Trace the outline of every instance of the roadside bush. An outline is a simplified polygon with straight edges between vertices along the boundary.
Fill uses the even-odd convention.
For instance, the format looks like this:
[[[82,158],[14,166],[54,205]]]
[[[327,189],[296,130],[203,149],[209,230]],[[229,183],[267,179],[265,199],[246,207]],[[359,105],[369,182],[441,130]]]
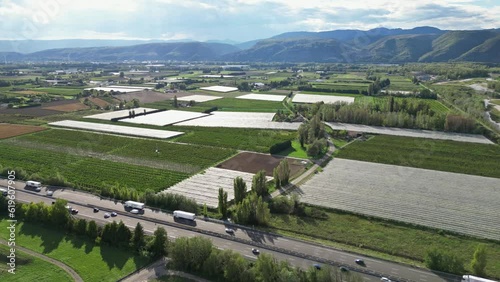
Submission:
[[[461,275],[464,273],[464,262],[454,254],[450,254],[444,251],[436,249],[432,249],[427,252],[424,260],[426,265],[429,269],[451,273]]]
[[[270,202],[270,210],[272,213],[287,214],[291,214],[294,210],[294,201],[286,196],[280,196],[273,198]]]

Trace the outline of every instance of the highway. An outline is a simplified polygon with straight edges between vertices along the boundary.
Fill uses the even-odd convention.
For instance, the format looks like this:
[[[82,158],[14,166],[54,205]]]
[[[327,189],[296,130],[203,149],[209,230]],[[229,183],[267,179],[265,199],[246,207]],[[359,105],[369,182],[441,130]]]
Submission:
[[[337,265],[342,265],[352,271],[359,272],[366,281],[379,281],[381,276],[389,277],[392,281],[417,281],[421,282],[448,281],[459,281],[456,276],[441,276],[429,271],[402,264],[385,261],[334,249],[329,247],[253,230],[249,228],[237,228],[230,224],[225,224],[237,231],[233,236],[226,234],[224,223],[205,221],[201,218],[196,220],[196,226],[176,223],[170,214],[146,209],[144,215],[134,215],[126,212],[121,203],[102,199],[93,195],[70,189],[59,189],[54,192],[53,197],[69,200],[71,206],[79,210],[78,216],[94,220],[99,223],[111,222],[115,220],[121,220],[132,229],[139,221],[147,231],[151,233],[159,226],[164,226],[171,238],[184,237],[203,236],[211,239],[215,246],[222,249],[231,249],[249,258],[255,258],[251,252],[251,247],[257,247],[263,252],[269,253],[281,260],[287,260],[293,265],[306,268],[315,263]],[[47,196],[44,188],[40,193],[24,189],[24,183],[16,182],[16,200],[24,202],[44,202],[49,204],[56,199]],[[103,215],[105,211],[117,211],[118,217],[105,219]],[[355,263],[355,259],[364,259],[366,266],[362,267]],[[7,186],[7,180],[0,179],[0,186]],[[102,210],[97,213],[92,212],[94,205]]]

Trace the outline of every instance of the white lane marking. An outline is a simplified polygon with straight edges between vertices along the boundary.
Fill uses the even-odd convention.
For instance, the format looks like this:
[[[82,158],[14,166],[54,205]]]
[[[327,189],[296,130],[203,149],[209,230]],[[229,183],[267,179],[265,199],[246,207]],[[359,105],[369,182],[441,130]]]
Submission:
[[[429,273],[421,270],[410,268],[406,268],[411,271],[420,273],[425,275],[429,275]]]

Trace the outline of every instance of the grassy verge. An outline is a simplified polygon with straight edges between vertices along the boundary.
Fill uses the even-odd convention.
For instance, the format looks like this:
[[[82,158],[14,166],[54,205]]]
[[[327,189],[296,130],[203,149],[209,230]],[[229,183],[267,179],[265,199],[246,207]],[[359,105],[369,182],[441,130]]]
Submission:
[[[305,149],[300,146],[300,142],[296,140],[293,140],[292,143],[292,147],[278,153],[276,154],[279,155],[283,156],[299,158],[308,159],[307,153]]]
[[[106,246],[99,246],[87,240],[74,236],[65,235],[62,231],[52,229],[37,225],[24,223],[19,223],[17,226],[16,243],[19,245],[60,261],[72,268],[87,282],[98,281],[114,281],[132,272],[148,263],[146,259],[142,257],[135,256],[128,251]],[[0,228],[6,230],[8,223],[4,220],[0,220]],[[8,232],[1,232],[0,238],[7,239]],[[38,279],[44,275],[45,271],[38,273]],[[35,281],[27,279],[22,281]],[[52,281],[60,281],[58,280],[49,280]]]
[[[453,141],[379,135],[367,141],[361,142],[354,142],[340,151],[336,157],[356,160],[421,168],[460,173],[500,178],[500,171],[498,168],[498,161],[500,158],[500,146],[496,145],[478,144]]]
[[[317,208],[326,215],[324,219],[291,215],[272,215],[270,225],[272,231],[337,247],[387,259],[401,261],[421,266],[427,250],[434,247],[454,254],[464,260],[464,265],[467,271],[471,271],[469,265],[476,247],[480,244],[485,244],[487,249],[487,263],[486,271],[488,276],[500,278],[500,243],[449,234],[440,231],[422,228],[371,218],[326,209]]]
[[[16,252],[16,265],[15,274],[9,273],[8,271],[7,260],[6,256],[10,254],[9,247],[0,244],[0,255],[2,263],[0,265],[0,281],[18,282],[29,281],[58,281],[62,282],[67,281],[72,281],[71,276],[60,267],[33,256],[27,254],[18,250]],[[39,275],[43,272],[43,276]]]

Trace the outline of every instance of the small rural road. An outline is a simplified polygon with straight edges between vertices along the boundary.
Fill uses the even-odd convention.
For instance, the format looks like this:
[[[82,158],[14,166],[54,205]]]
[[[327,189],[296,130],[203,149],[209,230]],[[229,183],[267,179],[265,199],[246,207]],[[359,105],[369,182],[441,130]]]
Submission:
[[[166,269],[166,263],[168,263],[168,259],[162,258],[150,266],[130,276],[125,279],[121,280],[121,282],[146,282],[166,275],[175,276],[186,278],[194,281],[201,282],[209,282],[209,280],[203,279],[191,274],[179,271],[171,270]]]
[[[41,259],[45,261],[53,264],[58,266],[64,270],[71,276],[74,281],[79,282],[83,282],[84,280],[71,268],[65,264],[57,260],[51,258],[39,253],[29,249],[16,245],[16,250],[19,250],[33,256]],[[0,243],[3,244],[7,245],[8,242],[6,240],[0,239]]]

